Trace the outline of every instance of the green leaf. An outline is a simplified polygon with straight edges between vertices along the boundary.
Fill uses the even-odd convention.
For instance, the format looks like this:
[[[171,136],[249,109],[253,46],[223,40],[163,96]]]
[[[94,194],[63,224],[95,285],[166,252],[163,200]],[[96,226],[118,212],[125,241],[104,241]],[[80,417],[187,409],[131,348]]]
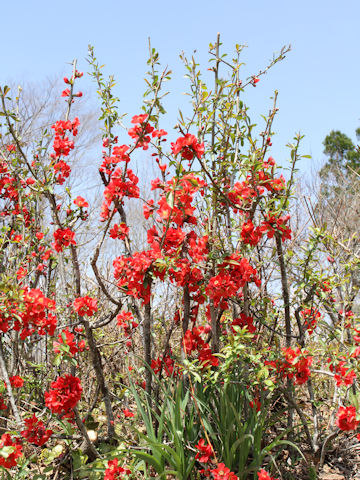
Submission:
[[[15,447],[13,446],[5,446],[0,449],[0,456],[6,459],[15,451]]]
[[[166,196],[166,199],[167,203],[172,210],[174,207],[174,197],[175,199],[174,192],[173,191],[169,192]]]

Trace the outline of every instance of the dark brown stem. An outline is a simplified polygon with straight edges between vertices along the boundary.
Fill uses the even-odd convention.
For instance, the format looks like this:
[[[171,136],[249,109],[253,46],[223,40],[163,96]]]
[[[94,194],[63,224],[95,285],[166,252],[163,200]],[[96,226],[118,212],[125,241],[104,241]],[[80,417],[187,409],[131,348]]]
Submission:
[[[110,394],[104,377],[102,364],[101,360],[101,356],[96,344],[91,327],[88,320],[83,319],[83,322],[92,360],[93,367],[94,367],[97,379],[104,401],[106,412],[107,418],[108,436],[110,440],[114,435],[114,419],[110,397]]]
[[[149,397],[149,401],[151,401],[152,383],[152,373],[150,369],[151,361],[151,302],[149,298],[149,302],[145,306],[144,318],[143,331],[144,353],[145,369],[146,391]],[[148,275],[144,278],[149,282],[151,290],[152,279]]]
[[[95,447],[91,441],[89,437],[88,433],[81,419],[78,411],[76,407],[74,410],[75,416],[75,420],[78,427],[86,443],[86,445],[89,451],[95,457],[93,458],[97,458],[100,456],[99,455]]]
[[[184,288],[184,299],[183,297],[184,305],[184,310],[182,326],[183,334],[184,336],[188,329],[190,316],[190,297],[188,285],[187,284]]]
[[[290,305],[290,299],[288,282],[284,256],[281,237],[280,232],[275,232],[276,249],[280,267],[281,279],[282,293],[284,304],[285,331],[286,333],[286,347],[291,347],[291,335],[292,331],[291,328]]]
[[[288,392],[287,390],[283,389],[279,390],[281,391],[287,400],[289,404],[290,404],[294,407],[298,414],[303,425],[304,429],[308,442],[309,445],[313,451],[314,453],[315,451],[314,444],[308,427],[306,418],[303,412],[300,407],[293,398]]]
[[[18,428],[20,429],[23,423],[18,409],[15,400],[13,393],[12,387],[10,382],[6,365],[4,356],[3,347],[0,339],[0,366],[2,377],[6,384],[6,387],[10,402],[11,408],[12,408],[16,423]]]
[[[112,312],[104,318],[101,319],[94,324],[91,325],[91,329],[96,329],[101,328],[109,324],[120,312],[122,308],[122,304],[120,303],[113,313]]]
[[[325,457],[327,446],[331,441],[332,440],[338,436],[341,431],[338,427],[336,431],[329,434],[324,441],[322,446],[320,460],[318,466],[319,471],[323,466],[324,465]]]
[[[279,262],[281,275],[282,295],[284,303],[285,332],[286,334],[286,346],[287,348],[291,347],[291,336],[292,331],[291,328],[290,305],[290,299],[288,282],[283,249],[282,244],[281,234],[279,232],[275,232],[275,237],[277,254]],[[292,436],[293,416],[294,412],[294,408],[289,401],[288,422],[289,438],[290,440]],[[288,379],[286,389],[288,395],[290,398],[292,392],[293,384],[291,379]]]
[[[212,342],[212,352],[215,353],[219,352],[220,344],[220,338],[219,325],[217,311],[214,306],[212,299],[210,302],[211,328]]]

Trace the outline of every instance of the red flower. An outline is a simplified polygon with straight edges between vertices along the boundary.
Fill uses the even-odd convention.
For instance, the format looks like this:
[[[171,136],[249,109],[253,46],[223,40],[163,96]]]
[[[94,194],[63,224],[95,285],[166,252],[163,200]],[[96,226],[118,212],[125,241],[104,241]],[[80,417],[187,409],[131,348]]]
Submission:
[[[189,161],[193,159],[195,154],[199,159],[203,156],[204,152],[204,143],[199,144],[196,137],[188,132],[184,137],[178,138],[175,143],[171,143],[171,148],[174,155],[181,153],[182,158],[189,160]]]
[[[198,443],[195,447],[198,451],[198,452],[195,457],[197,459],[202,463],[207,463],[213,455],[213,450],[211,446],[212,445],[206,445],[204,439],[200,439]]]
[[[10,434],[3,434],[1,437],[0,446],[0,450],[6,447],[13,447],[13,451],[5,458],[0,455],[0,466],[7,468],[11,468],[17,465],[16,459],[22,455],[22,447],[18,442],[17,444],[18,439],[12,440]]]
[[[278,480],[273,477],[269,477],[271,476],[263,469],[262,469],[257,473],[258,477],[258,480]]]
[[[309,334],[312,334],[317,325],[317,321],[321,316],[320,312],[315,308],[311,308],[305,309],[301,311],[301,315],[302,315],[305,321],[304,323],[304,327],[308,330]]]
[[[128,468],[120,467],[118,464],[118,459],[116,458],[108,461],[108,467],[105,472],[104,479],[105,480],[120,480],[122,479],[124,474],[128,475],[132,473],[131,472]]]
[[[258,397],[255,397],[253,401],[252,399],[249,403],[249,406],[254,409],[255,408],[258,413],[261,409],[261,403]]]
[[[51,384],[49,392],[45,392],[45,404],[53,413],[62,414],[70,413],[73,408],[75,408],[81,397],[82,389],[79,378],[68,375],[63,376],[65,377],[60,377]]]
[[[161,138],[159,137],[163,136],[167,135],[167,132],[164,130],[163,129],[159,130],[154,130],[152,133],[152,137],[155,138],[153,137]]]
[[[230,469],[226,467],[224,463],[219,463],[216,469],[210,470],[213,475],[214,480],[237,480],[238,478],[234,473],[230,471]]]
[[[241,312],[240,317],[236,318],[232,321],[231,326],[232,331],[236,331],[232,328],[235,326],[240,326],[241,328],[245,328],[245,326],[250,333],[254,333],[256,332],[256,328],[253,323],[253,317],[249,316],[246,316],[243,312],[242,314]]]
[[[126,418],[130,418],[135,416],[135,414],[128,409],[127,408],[123,410],[123,413]]]
[[[88,316],[92,316],[98,309],[97,303],[97,299],[86,296],[84,297],[79,297],[74,300],[74,308],[78,315],[82,316],[86,315]]]
[[[306,383],[311,374],[310,367],[312,363],[312,357],[307,356],[309,352],[305,351],[301,351],[299,347],[293,349],[290,347],[283,350],[286,359],[282,367],[283,372],[285,376],[292,379],[295,374],[295,382],[293,383],[300,385]]]
[[[340,429],[344,431],[348,431],[355,430],[360,422],[356,420],[356,409],[353,405],[348,407],[339,407],[337,414],[336,424]]]
[[[115,224],[109,232],[110,237],[114,239],[118,239],[122,240],[125,239],[129,232],[129,228],[125,223],[121,223],[119,224]]]
[[[346,364],[345,360],[341,360],[338,364],[332,365],[334,364],[330,364],[329,367],[332,372],[335,372],[334,378],[336,382],[337,386],[346,385],[352,385],[354,381],[356,378],[356,374],[352,368],[346,366]]]
[[[19,388],[23,386],[24,385],[24,381],[21,377],[17,376],[13,376],[9,378],[10,382],[12,387],[17,388]]]
[[[15,322],[14,329],[18,331],[21,330],[20,336],[23,340],[28,336],[32,335],[35,332],[41,335],[48,333],[53,336],[56,325],[56,317],[50,313],[48,313],[48,310],[55,310],[55,301],[44,296],[40,289],[33,289],[29,290],[26,286],[24,293],[25,310],[20,314],[22,324],[18,321]]]
[[[7,405],[4,402],[3,396],[1,394],[0,396],[0,410],[5,410],[7,409]]]
[[[53,248],[58,252],[62,252],[64,247],[71,245],[76,245],[76,242],[74,238],[75,237],[75,233],[70,230],[69,228],[63,229],[59,229],[55,231],[53,235],[54,235],[55,242],[52,243]]]
[[[136,124],[140,123],[144,123],[148,117],[148,114],[142,114],[140,115],[136,115],[132,117],[131,123]]]
[[[87,208],[89,205],[87,201],[82,197],[81,196],[77,196],[74,201],[73,203],[77,206],[81,208]]]
[[[37,418],[34,413],[32,417],[24,420],[26,428],[25,430],[21,431],[21,434],[28,442],[33,443],[38,446],[41,446],[45,444],[52,434],[54,432],[51,430],[46,430],[42,421]]]
[[[151,363],[151,367],[155,374],[158,374],[162,368],[167,376],[172,376],[175,370],[175,376],[177,373],[176,369],[174,369],[174,361],[169,355],[165,355],[164,359],[159,357],[155,360],[153,359]]]
[[[58,354],[61,351],[60,346],[65,345],[69,347],[68,353],[71,356],[75,355],[79,351],[83,351],[85,347],[85,342],[81,340],[77,346],[76,340],[74,334],[70,332],[68,328],[64,329],[58,337],[58,341],[54,341],[53,344],[54,349],[54,353]]]
[[[243,241],[243,243],[248,244],[252,246],[256,246],[259,242],[261,239],[264,228],[260,227],[255,228],[251,220],[250,219],[242,225],[241,237]]]

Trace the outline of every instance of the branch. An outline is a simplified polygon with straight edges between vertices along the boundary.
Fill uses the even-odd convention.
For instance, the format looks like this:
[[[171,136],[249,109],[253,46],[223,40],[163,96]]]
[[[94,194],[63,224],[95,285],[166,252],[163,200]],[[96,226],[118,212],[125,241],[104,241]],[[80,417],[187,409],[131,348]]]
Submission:
[[[0,338],[0,367],[3,378],[6,384],[6,386],[10,402],[16,422],[18,429],[22,428],[23,423],[18,409],[15,401],[11,384],[9,378],[5,361],[2,343]]]

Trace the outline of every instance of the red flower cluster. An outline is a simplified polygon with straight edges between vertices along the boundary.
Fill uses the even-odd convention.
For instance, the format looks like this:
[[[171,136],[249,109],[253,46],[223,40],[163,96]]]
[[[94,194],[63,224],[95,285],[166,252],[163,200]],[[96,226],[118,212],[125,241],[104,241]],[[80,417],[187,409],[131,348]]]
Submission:
[[[56,317],[47,311],[50,310],[55,310],[55,302],[44,295],[40,289],[32,289],[28,290],[26,287],[24,294],[24,311],[19,314],[22,320],[22,326],[19,321],[15,321],[14,329],[18,330],[22,329],[20,336],[22,340],[36,332],[40,335],[44,335],[47,333],[53,336],[57,323]]]
[[[122,467],[118,465],[118,459],[116,458],[108,461],[108,467],[105,471],[104,480],[121,480],[123,477],[123,475],[129,475],[131,474],[131,470],[130,470],[126,467]]]
[[[356,373],[351,367],[346,365],[346,360],[344,356],[337,364],[331,363],[329,364],[329,368],[331,372],[335,372],[334,378],[338,387],[345,385],[349,386],[353,384],[356,377]]]
[[[75,237],[75,233],[71,230],[69,228],[61,229],[60,228],[55,231],[53,235],[54,235],[55,242],[52,243],[53,248],[58,252],[62,252],[64,248],[65,247],[71,245],[76,245]]]
[[[152,190],[159,189],[163,190],[163,193],[158,202],[158,211],[159,221],[165,222],[170,221],[175,223],[180,227],[185,223],[196,225],[197,221],[194,215],[195,207],[191,205],[195,194],[199,191],[202,192],[205,185],[205,182],[191,173],[183,176],[180,179],[174,178],[165,183],[165,184],[158,179],[152,181]]]
[[[135,416],[135,414],[133,412],[126,408],[127,409],[125,409],[122,411],[126,419],[127,418],[131,418]]]
[[[126,345],[129,349],[132,345],[132,342],[131,337],[134,331],[138,326],[138,323],[135,321],[133,316],[131,312],[127,312],[123,311],[116,317],[117,319],[117,325],[123,329],[125,337],[128,338]]]
[[[92,298],[88,296],[84,296],[86,297],[79,297],[75,299],[73,304],[74,306],[75,311],[77,312],[79,316],[92,316],[97,312],[98,308],[97,304],[97,300],[96,298]]]
[[[11,153],[11,152],[15,152],[16,150],[16,146],[14,144],[10,144],[6,146],[7,151]]]
[[[136,148],[142,147],[146,151],[151,140],[149,134],[155,130],[150,124],[146,122],[148,116],[146,113],[141,115],[135,115],[131,121],[135,126],[127,131],[130,137],[136,140]]]
[[[171,143],[171,149],[173,154],[176,155],[181,152],[181,157],[190,161],[196,156],[199,160],[203,156],[204,152],[204,143],[200,144],[195,136],[189,133],[188,133],[183,137],[178,138],[175,143]]]
[[[296,346],[295,350],[289,347],[290,348],[284,349],[285,361],[283,366],[285,370],[285,375],[289,378],[293,378],[295,375],[295,384],[300,385],[306,383],[311,373],[309,368],[312,363],[312,357],[306,356],[308,352],[299,350],[301,349]]]
[[[103,172],[110,176],[111,176],[117,164],[122,161],[126,163],[126,164],[130,162],[130,157],[126,153],[129,148],[129,145],[123,145],[119,146],[115,146],[112,151],[112,156],[106,156],[104,151],[104,159],[102,164],[99,169],[100,172]],[[103,141],[103,146],[109,146],[108,142]],[[117,143],[117,137],[115,143]]]
[[[82,341],[77,342],[74,334],[70,332],[68,328],[65,328],[58,337],[58,341],[53,342],[54,353],[58,354],[61,350],[61,345],[66,345],[69,355],[73,356],[80,351],[81,352],[85,350],[86,346],[85,340],[80,340]]]
[[[198,451],[198,453],[196,453],[195,457],[199,462],[204,463],[208,463],[211,458],[214,454],[213,450],[211,445],[206,444],[204,439],[200,439],[198,443],[195,447]]]
[[[215,468],[211,468],[211,466],[205,469],[200,470],[200,473],[206,477],[212,476],[213,480],[237,480],[238,478],[230,469],[226,467],[224,463],[219,463]],[[195,456],[198,461],[205,464],[209,463],[211,464],[214,453],[213,449],[211,445],[206,444],[204,439],[200,439],[198,443],[195,447],[198,451]]]
[[[258,480],[279,480],[274,477],[272,477],[263,469],[262,469],[257,473],[258,477]]]
[[[219,463],[216,468],[211,470],[211,474],[213,475],[213,480],[238,480],[238,478],[234,473],[230,471],[230,469],[226,467],[224,463]]]
[[[201,363],[204,367],[211,365],[212,366],[216,366],[220,363],[218,357],[214,356],[208,343],[205,342],[201,337],[202,334],[208,334],[211,327],[203,326],[198,327],[194,327],[191,332],[189,329],[185,333],[183,340],[183,348],[186,354],[190,354],[194,351],[198,350],[198,358]]]
[[[291,379],[295,377],[295,382],[293,383],[300,385],[306,383],[310,376],[311,372],[309,367],[311,366],[313,358],[309,357],[307,351],[302,351],[298,346],[294,349],[290,347],[283,349],[283,353],[285,357],[285,361],[265,361],[265,365],[267,365],[275,369],[284,377]]]
[[[275,179],[273,175],[275,162],[273,158],[269,157],[267,161],[262,163],[262,169],[258,170],[247,176],[243,182],[236,182],[228,194],[228,197],[231,202],[239,208],[234,208],[235,214],[238,209],[244,209],[245,214],[248,206],[252,203],[253,198],[264,195],[266,189],[269,193],[279,192],[285,189],[286,185],[285,179],[282,175]],[[230,185],[226,185],[226,188],[230,188]]]
[[[7,468],[11,468],[17,466],[17,460],[22,454],[22,447],[20,443],[19,444],[19,439],[12,439],[10,435],[6,433],[1,436],[0,445],[0,450],[5,447],[12,447],[13,451],[6,457],[0,456],[0,466]]]
[[[218,266],[219,272],[216,276],[211,277],[205,291],[210,298],[214,300],[215,308],[220,304],[223,309],[227,308],[227,304],[226,300],[236,295],[239,295],[239,289],[249,282],[253,282],[258,286],[260,286],[260,281],[257,275],[257,271],[251,266],[246,258],[241,258],[240,253],[234,253],[224,259],[223,263]]]
[[[56,158],[62,156],[60,155],[68,156],[70,152],[74,147],[74,142],[69,140],[69,138],[65,136],[65,130],[72,130],[72,124],[70,121],[66,122],[62,121],[59,121],[51,127],[55,129],[55,137],[54,141],[53,146],[55,153]]]
[[[320,312],[315,308],[311,308],[305,309],[301,311],[301,315],[303,316],[304,320],[304,326],[307,330],[310,335],[312,334],[315,329],[317,325],[317,321],[321,316]]]
[[[250,333],[254,333],[256,332],[256,328],[253,323],[253,317],[249,316],[247,316],[243,313],[241,313],[239,317],[232,320],[231,324],[231,328],[233,332],[234,331],[233,327],[236,326],[240,326],[241,328],[245,328],[245,326]]]
[[[73,122],[69,121],[57,121],[52,127],[55,132],[55,136],[53,145],[54,153],[50,156],[57,162],[53,164],[54,170],[57,174],[56,181],[61,185],[69,175],[71,171],[70,167],[64,160],[60,160],[60,156],[68,156],[70,152],[74,147],[74,142],[69,140],[68,136],[66,136],[66,131],[72,132],[74,137],[78,134],[79,119],[76,117]],[[63,92],[64,94],[68,89]]]
[[[339,407],[337,414],[336,424],[340,429],[344,431],[348,431],[355,430],[360,422],[356,419],[356,409],[353,405],[348,407]]]
[[[174,366],[174,361],[171,357],[171,356],[166,354],[164,358],[159,357],[155,360],[153,359],[151,363],[151,367],[155,374],[159,373],[161,369],[167,376],[171,376],[175,374],[176,376],[177,372]]]
[[[150,286],[148,282],[145,282],[145,277],[151,266],[156,259],[160,257],[160,254],[155,252],[152,250],[142,252],[135,252],[131,257],[123,256],[116,258],[113,263],[114,269],[114,276],[118,281],[118,287],[123,290],[126,294],[134,297],[143,299],[145,304],[150,301]],[[153,273],[156,274],[156,269],[153,267]]]
[[[71,375],[65,375],[64,377],[60,377],[55,381],[51,383],[49,392],[45,392],[45,404],[53,413],[62,414],[66,414],[71,413],[71,411],[78,403],[81,397],[82,389],[80,379]]]
[[[254,400],[249,401],[249,405],[252,409],[256,409],[256,410],[258,413],[261,409],[262,404],[261,403],[258,395],[256,395],[254,399]]]
[[[136,328],[138,325],[138,323],[134,321],[133,313],[129,312],[122,311],[121,313],[117,315],[116,320],[117,318],[117,324],[118,326],[123,328],[124,330],[125,336],[130,336],[130,332],[132,328]]]
[[[154,130],[152,133],[152,137],[155,138],[155,137],[157,138],[161,138],[161,137],[166,135],[168,134],[165,130],[161,129],[159,130]]]
[[[251,246],[255,246],[258,244],[262,237],[263,232],[266,231],[266,226],[259,226],[255,228],[251,220],[249,219],[248,221],[243,224],[241,232],[241,238],[244,244],[250,244]]]
[[[87,201],[82,197],[81,196],[77,196],[74,200],[73,203],[80,208],[87,208],[89,205]]]
[[[14,388],[20,388],[24,385],[24,381],[21,377],[17,376],[13,376],[9,378],[11,386]],[[6,383],[4,381],[4,383],[6,387]]]
[[[109,217],[110,211],[110,206],[112,202],[122,204],[124,197],[133,198],[139,198],[139,189],[137,185],[139,181],[138,177],[134,173],[131,169],[127,169],[124,173],[119,167],[114,170],[111,176],[110,180],[104,191],[104,195],[105,199],[102,206],[102,211],[101,215],[104,220]]]
[[[25,430],[21,431],[21,434],[28,442],[33,443],[38,446],[44,445],[54,432],[49,429],[45,429],[43,422],[36,417],[35,412],[32,417],[24,420],[26,428]]]
[[[122,240],[126,238],[128,235],[129,231],[129,227],[124,223],[119,223],[121,224],[116,224],[111,228],[109,232],[109,236],[114,239],[118,239]]]
[[[7,405],[4,403],[4,399],[2,395],[0,393],[0,410],[5,410],[7,409]]]
[[[267,233],[268,238],[272,238],[276,232],[280,233],[283,243],[287,239],[291,239],[291,230],[286,224],[290,219],[290,214],[282,217],[277,217],[269,214],[267,220],[263,222],[264,227],[266,227],[268,232]]]

